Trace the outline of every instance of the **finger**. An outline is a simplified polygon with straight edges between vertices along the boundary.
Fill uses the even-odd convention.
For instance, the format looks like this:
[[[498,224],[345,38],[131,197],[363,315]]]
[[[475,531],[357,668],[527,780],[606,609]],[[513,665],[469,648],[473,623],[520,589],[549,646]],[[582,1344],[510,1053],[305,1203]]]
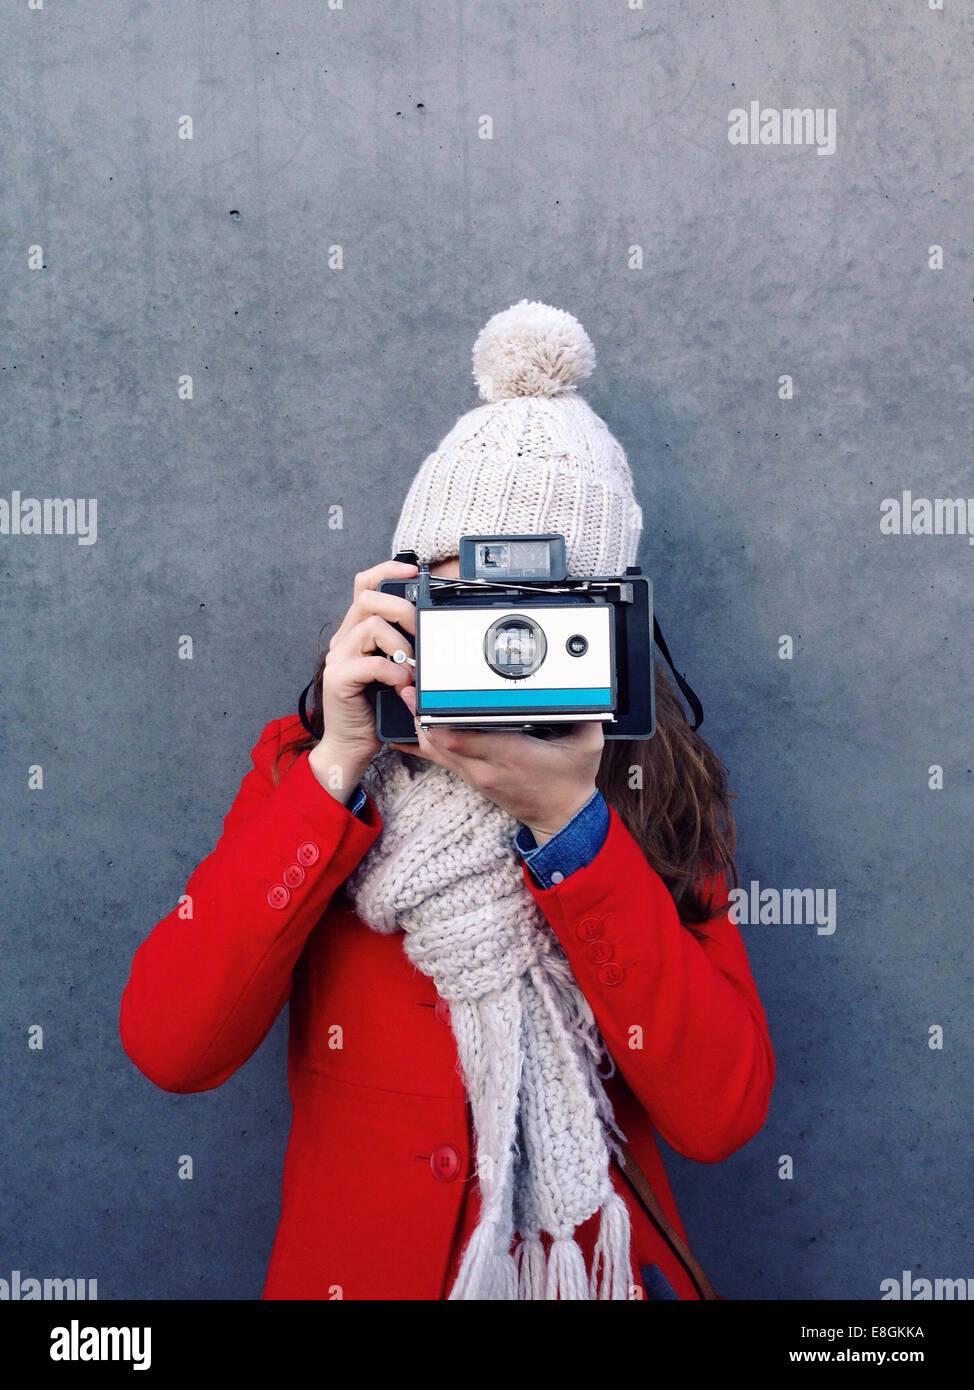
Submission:
[[[392,741],[388,741],[384,746],[388,748],[403,752],[414,753],[418,754],[418,747],[411,744]]]
[[[605,741],[603,725],[601,721],[579,721],[570,726],[567,732],[560,735],[551,741],[556,748],[559,744],[569,744],[580,750],[592,750],[602,747]]]
[[[601,721],[578,721],[567,727],[567,732],[548,740],[540,740],[518,731],[497,729],[493,730],[481,730],[436,726],[438,759],[447,767],[446,758],[450,755],[459,760],[466,759],[486,761],[497,763],[507,759],[514,766],[518,766],[526,751],[536,752],[539,744],[544,743],[556,752],[559,746],[568,745],[574,752],[599,751],[604,745],[604,735]],[[414,716],[414,725],[418,728],[418,719],[415,714],[415,685],[407,682],[398,692]]]
[[[376,647],[390,657],[400,649],[407,657],[414,657],[413,643],[401,634],[390,622],[377,614],[371,614],[350,629],[337,647],[342,655],[371,655]],[[413,665],[403,660],[402,665],[412,673]]]
[[[392,560],[386,560],[355,574],[353,582],[353,595],[357,598],[364,589],[375,589],[380,580],[408,577],[418,573],[418,565]]]
[[[363,688],[376,681],[394,688],[402,678],[400,666],[381,655],[352,657],[338,668],[326,667],[323,677],[323,685],[340,697],[360,694]]]
[[[406,603],[413,612],[415,607],[405,599],[392,594],[380,594],[376,586],[382,579],[407,578],[418,572],[418,566],[397,561],[385,561],[355,574],[353,582],[353,600],[331,640],[329,649],[344,635],[346,631],[370,611],[376,611],[362,604],[363,595],[373,594],[380,599],[391,599],[396,606]],[[402,621],[406,611],[398,608],[390,611],[387,604],[382,611],[397,621]]]
[[[456,770],[454,763],[447,752],[439,747],[431,740],[429,732],[420,728],[418,717],[413,721],[417,737],[417,745],[413,751],[449,770]]]
[[[376,682],[395,691],[401,678],[400,673],[402,668],[391,662],[386,657],[377,655],[350,659],[334,672],[327,668],[324,674],[322,685],[323,696],[330,691],[331,697],[343,700],[361,698],[372,684]]]
[[[458,727],[440,730],[448,738],[448,750],[458,757],[479,761],[484,760],[497,763],[507,759],[514,764],[523,753],[529,736],[519,732],[499,729],[493,730],[481,730]],[[537,745],[538,740],[532,740],[533,744]]]
[[[482,759],[502,751],[497,742],[486,744],[478,736],[482,732],[453,727],[435,726],[429,730],[422,730],[416,713],[415,688],[414,684],[405,684],[398,693],[414,716],[414,726],[427,744],[435,748],[441,765],[455,767],[455,762],[468,758]],[[485,736],[497,740],[498,735],[489,733]],[[523,736],[513,735],[517,739]],[[431,742],[431,734],[435,741]]]
[[[435,761],[417,744],[406,744],[394,742],[384,746],[406,753],[423,758],[430,761]]]
[[[350,630],[371,616],[378,615],[393,623],[398,623],[408,632],[415,632],[415,605],[404,597],[371,589],[363,589],[354,599],[329,643],[329,651],[343,641]]]

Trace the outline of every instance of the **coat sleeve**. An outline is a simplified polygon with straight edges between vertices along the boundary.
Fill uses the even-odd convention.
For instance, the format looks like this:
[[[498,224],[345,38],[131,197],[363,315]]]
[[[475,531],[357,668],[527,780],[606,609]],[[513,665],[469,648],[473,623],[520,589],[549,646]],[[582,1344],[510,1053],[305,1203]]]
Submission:
[[[612,806],[604,846],[590,862],[548,889],[536,885],[523,865],[525,881],[562,945],[579,986],[590,1003],[604,1041],[623,1078],[659,1134],[682,1156],[711,1163],[727,1157],[755,1134],[766,1118],[775,1065],[765,1018],[738,929],[728,915],[725,883],[718,879],[714,901],[724,903],[716,917],[698,927],[700,940],[680,921],[673,898]]]
[[[335,893],[377,837],[382,823],[371,796],[358,817],[317,782],[305,753],[282,763],[279,783],[273,783],[271,768],[283,735],[293,733],[289,719],[267,723],[251,753],[251,765],[228,812],[216,847],[194,870],[178,903],[157,923],[135,952],[120,1003],[119,1028],[124,1052],[147,1078],[164,1090],[180,1093],[212,1089],[227,1079],[258,1048],[290,994],[293,969],[308,937]]]

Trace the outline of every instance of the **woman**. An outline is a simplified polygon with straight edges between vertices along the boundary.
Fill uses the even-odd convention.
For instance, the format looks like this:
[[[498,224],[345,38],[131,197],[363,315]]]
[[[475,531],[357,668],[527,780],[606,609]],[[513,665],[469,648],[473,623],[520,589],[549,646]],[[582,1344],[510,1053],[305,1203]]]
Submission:
[[[176,1093],[217,1087],[251,1055],[290,999],[288,1076],[293,1112],[282,1183],[282,1207],[263,1298],[446,1299],[700,1297],[694,1282],[629,1188],[617,1165],[623,1136],[671,1224],[683,1235],[653,1132],[685,1156],[714,1163],[744,1144],[764,1122],[775,1067],[764,1016],[727,901],[734,838],[722,764],[688,724],[663,672],[657,667],[657,732],[650,741],[605,740],[601,723],[580,723],[555,740],[514,732],[416,728],[417,743],[380,745],[366,688],[377,680],[395,688],[412,712],[411,645],[392,624],[414,634],[414,605],[376,587],[417,567],[389,560],[355,575],[352,602],[316,671],[309,733],[294,715],[267,724],[214,851],[194,870],[183,897],[136,951],[119,1021],[127,1055],[157,1085]],[[634,562],[643,523],[623,450],[575,390],[595,360],[582,326],[565,312],[525,300],[491,319],[474,344],[474,372],[487,405],[466,413],[417,472],[401,512],[392,552],[414,551],[440,579],[456,574],[459,535],[561,532],[571,575],[615,575]]]

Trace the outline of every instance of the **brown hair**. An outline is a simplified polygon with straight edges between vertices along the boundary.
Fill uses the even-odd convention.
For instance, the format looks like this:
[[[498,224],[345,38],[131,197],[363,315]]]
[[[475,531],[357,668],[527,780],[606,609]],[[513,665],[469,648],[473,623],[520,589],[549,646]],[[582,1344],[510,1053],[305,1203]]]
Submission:
[[[725,904],[724,889],[737,886],[738,879],[733,857],[735,834],[725,767],[704,739],[691,727],[667,675],[659,662],[655,663],[656,730],[651,740],[606,739],[596,784],[642,850],[647,862],[659,874],[674,900],[682,923],[690,926],[709,921]],[[323,730],[321,683],[327,651],[319,659],[310,689],[313,693],[307,714],[315,735],[304,731],[281,745],[273,770],[287,751],[295,756],[316,746]]]

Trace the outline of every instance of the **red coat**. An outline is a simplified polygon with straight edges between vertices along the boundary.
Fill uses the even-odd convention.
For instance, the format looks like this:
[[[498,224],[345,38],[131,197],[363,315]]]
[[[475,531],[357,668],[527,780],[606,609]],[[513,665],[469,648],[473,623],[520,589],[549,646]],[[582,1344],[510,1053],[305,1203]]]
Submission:
[[[371,796],[358,818],[316,782],[306,753],[283,762],[277,787],[270,770],[282,739],[301,731],[292,715],[266,724],[216,846],[188,878],[184,900],[159,921],[135,953],[119,1009],[122,1045],[137,1068],[161,1089],[184,1094],[218,1087],[254,1053],[289,999],[288,1075],[292,1119],[283,1171],[281,1212],[262,1294],[264,1299],[443,1299],[478,1213],[469,1114],[445,1002],[402,952],[402,934],[384,935],[369,929],[356,915],[341,885],[377,837],[382,823]],[[549,889],[538,888],[524,865],[524,881],[560,941],[619,1071],[606,1084],[619,1123],[671,1222],[684,1233],[654,1139],[654,1128],[679,1153],[705,1163],[722,1160],[753,1136],[765,1119],[775,1067],[766,1024],[738,930],[725,913],[708,922],[702,944],[680,923],[672,898],[612,807],[606,841],[594,859]],[[613,1165],[613,1180],[632,1211],[633,1285],[640,1297],[639,1263],[656,1263],[683,1300],[698,1296],[681,1266],[661,1240]],[[577,1229],[577,1239],[590,1263],[598,1215]]]

